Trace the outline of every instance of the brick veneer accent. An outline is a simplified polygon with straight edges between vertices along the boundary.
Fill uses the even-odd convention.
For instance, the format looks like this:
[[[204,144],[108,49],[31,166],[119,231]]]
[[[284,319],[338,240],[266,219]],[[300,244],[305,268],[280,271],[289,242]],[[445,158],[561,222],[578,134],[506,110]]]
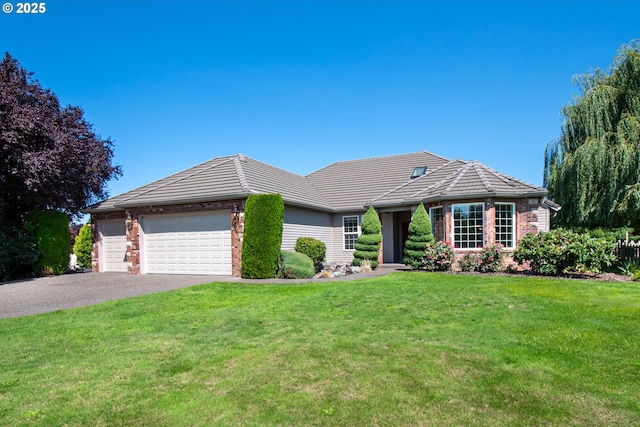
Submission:
[[[441,203],[435,203],[425,207],[428,209],[430,207],[442,206],[445,219],[445,240],[453,244],[453,223],[452,204],[484,203],[484,246],[495,244],[495,203],[515,203],[516,224],[515,227],[516,234],[515,238],[516,242],[528,234],[538,234],[537,214],[537,210],[539,206],[539,200],[526,198],[516,199],[488,198],[490,199],[479,199],[464,201],[457,201]],[[504,251],[503,266],[513,266],[512,251]],[[478,252],[482,249],[468,249],[463,250],[456,250],[456,261],[460,259],[465,253],[472,252]]]
[[[453,244],[453,222],[452,205],[457,204],[463,204],[484,203],[484,246],[495,244],[495,203],[514,203],[516,212],[516,223],[515,227],[516,235],[516,242],[529,233],[538,234],[537,217],[537,210],[539,206],[539,202],[536,198],[535,203],[529,203],[529,198],[513,199],[489,198],[487,199],[477,199],[461,201],[455,201],[440,203],[433,203],[425,206],[428,212],[429,207],[433,207],[442,206],[445,220],[445,240]],[[473,251],[475,250],[463,250],[463,252]]]
[[[208,212],[224,210],[230,211],[231,219],[232,276],[241,277],[242,244],[244,225],[244,200],[238,199],[224,201],[196,203],[177,205],[145,206],[129,208],[123,211],[92,214],[93,233],[92,270],[98,273],[99,269],[98,221],[112,219],[125,219],[125,227],[127,243],[127,249],[126,254],[129,274],[137,275],[141,273],[140,264],[140,233],[139,218],[144,215],[161,214],[170,214]]]
[[[232,210],[232,226],[231,230],[232,250],[232,277],[241,277],[242,251],[244,224],[244,212],[240,212],[234,213]]]
[[[527,234],[538,234],[537,217],[537,210],[540,204],[529,204],[529,199],[520,199],[516,202],[517,222],[517,239],[519,240]]]
[[[126,216],[125,227],[127,243],[127,247],[126,256],[128,273],[134,275],[140,274],[140,250],[139,215],[138,211],[125,210]]]

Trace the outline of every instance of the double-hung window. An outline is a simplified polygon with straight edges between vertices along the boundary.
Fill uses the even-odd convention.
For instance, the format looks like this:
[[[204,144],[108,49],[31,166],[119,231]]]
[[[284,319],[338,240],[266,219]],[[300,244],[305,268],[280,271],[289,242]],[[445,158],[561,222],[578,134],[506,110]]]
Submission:
[[[512,203],[495,203],[495,242],[501,244],[506,248],[515,248],[515,205]]]
[[[482,248],[484,243],[484,225],[483,221],[484,215],[484,207],[483,203],[478,203],[474,204],[456,204],[452,205],[453,215],[453,235],[454,247],[462,249]]]
[[[343,234],[344,250],[355,250],[355,245],[357,241],[359,234],[359,216],[355,215],[351,216],[342,216]]]

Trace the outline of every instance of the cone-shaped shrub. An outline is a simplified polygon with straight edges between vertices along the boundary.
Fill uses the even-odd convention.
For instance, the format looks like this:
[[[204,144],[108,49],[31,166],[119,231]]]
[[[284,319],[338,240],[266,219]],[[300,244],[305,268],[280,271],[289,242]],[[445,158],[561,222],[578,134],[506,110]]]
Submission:
[[[359,236],[355,246],[354,258],[352,264],[356,266],[361,265],[363,260],[369,260],[372,268],[377,268],[379,255],[382,239],[382,233],[381,235],[382,226],[377,213],[371,205],[363,217],[361,227],[362,234]]]
[[[77,237],[74,244],[74,254],[76,255],[78,264],[83,268],[91,268],[91,261],[92,239],[92,230],[90,224],[86,224],[81,227]]]
[[[434,237],[432,233],[432,228],[430,219],[422,203],[421,203],[414,213],[409,226],[408,233],[408,237],[405,243],[403,261],[404,264],[409,266],[413,269],[419,268],[421,260],[425,253],[426,248],[428,244],[434,244]]]

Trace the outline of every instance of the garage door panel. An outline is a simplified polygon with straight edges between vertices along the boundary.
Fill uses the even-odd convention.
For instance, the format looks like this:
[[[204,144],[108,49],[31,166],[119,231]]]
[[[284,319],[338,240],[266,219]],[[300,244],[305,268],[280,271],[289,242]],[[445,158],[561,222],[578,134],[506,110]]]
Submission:
[[[154,233],[173,233],[185,235],[190,235],[201,232],[208,236],[213,231],[228,231],[230,228],[230,218],[228,213],[222,214],[188,215],[161,215],[144,217],[147,221],[145,225],[145,233],[153,234]],[[186,218],[188,223],[187,229],[185,229],[185,222]]]
[[[100,243],[99,253],[100,261],[100,270],[107,272],[126,272],[128,267],[126,257],[127,244],[126,243],[126,232],[124,219],[120,220],[103,220],[98,222],[98,226]]]
[[[231,234],[230,213],[221,213],[190,215],[175,215],[147,216],[143,217],[141,222],[143,230],[143,254],[147,273],[188,274],[231,274]]]

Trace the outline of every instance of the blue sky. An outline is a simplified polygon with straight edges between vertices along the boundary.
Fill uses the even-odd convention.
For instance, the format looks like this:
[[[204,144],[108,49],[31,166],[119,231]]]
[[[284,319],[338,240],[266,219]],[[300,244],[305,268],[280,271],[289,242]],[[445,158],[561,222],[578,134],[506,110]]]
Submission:
[[[541,186],[545,144],[560,136],[561,109],[578,92],[572,83],[573,75],[609,67],[620,45],[640,36],[640,1],[544,1],[446,2],[416,1],[116,1],[47,1],[44,15],[25,15],[11,14],[0,13],[0,48],[10,53],[45,86],[57,94],[63,105],[80,105],[97,133],[115,141],[115,163],[123,166],[124,175],[108,185],[113,196],[216,157],[240,152],[263,162],[304,175],[336,161],[427,150],[449,158],[474,159],[507,174]]]

